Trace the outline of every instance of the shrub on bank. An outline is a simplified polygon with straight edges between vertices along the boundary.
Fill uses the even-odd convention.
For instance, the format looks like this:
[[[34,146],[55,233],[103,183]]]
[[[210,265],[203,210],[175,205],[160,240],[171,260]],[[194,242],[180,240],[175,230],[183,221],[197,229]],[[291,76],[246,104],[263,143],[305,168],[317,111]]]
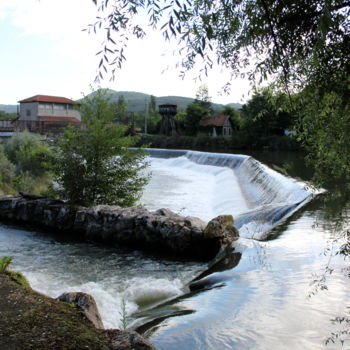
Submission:
[[[28,192],[39,194],[46,190],[51,180],[50,175],[50,171],[52,159],[52,152],[46,143],[42,141],[39,135],[33,134],[27,131],[16,133],[0,147],[0,194],[11,194],[19,191]]]
[[[220,152],[230,152],[238,150],[265,150],[298,151],[302,150],[301,146],[293,138],[286,136],[273,135],[258,137],[249,135],[245,133],[235,132],[230,138],[218,137],[214,138],[206,135],[200,134],[195,137],[178,135],[174,136],[154,135],[147,135],[142,137],[141,144],[147,144],[151,147],[155,148],[176,149],[190,149],[203,151]]]

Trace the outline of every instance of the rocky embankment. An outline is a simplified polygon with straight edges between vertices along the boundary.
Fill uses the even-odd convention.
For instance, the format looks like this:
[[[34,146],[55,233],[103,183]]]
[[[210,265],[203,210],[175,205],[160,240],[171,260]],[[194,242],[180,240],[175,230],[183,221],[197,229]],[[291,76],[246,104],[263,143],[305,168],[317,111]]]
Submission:
[[[0,197],[0,220],[34,225],[72,237],[92,241],[131,247],[136,249],[151,250],[178,256],[207,260],[214,258],[221,248],[229,245],[240,236],[234,225],[232,215],[223,215],[213,219],[207,224],[198,218],[189,216],[183,217],[167,209],[160,209],[153,212],[146,209],[137,207],[125,208],[101,205],[89,208],[73,206],[64,201],[23,194],[16,196],[6,196]]]
[[[56,300],[36,292],[30,288],[27,284],[19,283],[18,274],[10,271],[0,271],[0,350],[27,350],[31,349],[40,350],[60,350],[64,349],[77,350],[87,349],[94,350],[156,350],[151,344],[137,333],[133,331],[125,331],[114,329],[104,329],[94,300],[90,295],[83,293],[65,293]]]

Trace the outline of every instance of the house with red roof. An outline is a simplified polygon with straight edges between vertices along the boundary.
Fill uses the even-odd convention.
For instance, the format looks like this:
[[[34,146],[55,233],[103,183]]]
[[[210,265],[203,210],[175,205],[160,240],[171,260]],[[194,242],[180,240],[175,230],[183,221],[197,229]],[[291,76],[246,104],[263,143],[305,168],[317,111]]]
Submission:
[[[224,115],[220,115],[205,116],[200,120],[199,125],[200,130],[207,133],[211,136],[214,137],[221,136],[226,137],[230,137],[232,134],[232,126],[231,117],[228,115]]]
[[[37,95],[20,101],[19,116],[16,122],[18,130],[24,130],[26,129],[33,132],[39,132],[43,133],[50,132],[57,132],[68,125],[80,126],[81,122],[81,116],[79,110],[80,103],[64,97],[41,95]]]

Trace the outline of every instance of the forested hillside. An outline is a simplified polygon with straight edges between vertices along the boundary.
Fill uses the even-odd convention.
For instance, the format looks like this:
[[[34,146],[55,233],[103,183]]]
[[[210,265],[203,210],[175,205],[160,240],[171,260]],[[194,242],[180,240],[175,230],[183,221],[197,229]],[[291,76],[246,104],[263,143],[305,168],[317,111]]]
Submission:
[[[17,107],[16,105],[12,105],[0,104],[0,111],[3,111],[7,113],[16,113],[17,111]]]
[[[120,96],[123,96],[128,103],[127,108],[127,112],[145,112],[148,108],[148,104],[150,100],[151,95],[143,93],[131,91],[116,91],[110,89],[109,92],[112,100],[117,101]],[[162,96],[160,97],[156,97],[156,102],[157,106],[160,104],[165,104],[167,103],[172,104],[176,104],[178,107],[178,111],[184,110],[188,104],[194,101],[194,98],[183,97],[179,96]],[[218,111],[222,110],[224,105],[220,104],[213,103],[212,106],[214,111]],[[230,103],[229,105],[237,109],[240,109],[242,105],[238,103]]]
[[[143,93],[131,91],[121,91],[109,90],[112,100],[116,102],[120,96],[124,96],[125,100],[128,101],[127,112],[144,112],[147,110],[151,95]],[[156,102],[157,106],[160,104],[176,104],[178,107],[178,111],[184,110],[188,104],[194,101],[194,98],[183,97],[179,96],[163,96],[159,97],[156,97]],[[12,105],[0,104],[0,110],[4,111],[7,113],[16,113],[17,109],[17,105]],[[213,103],[212,106],[214,111],[218,111],[222,110],[224,105],[215,103]],[[238,103],[230,103],[229,105],[236,109],[240,109],[242,105]]]

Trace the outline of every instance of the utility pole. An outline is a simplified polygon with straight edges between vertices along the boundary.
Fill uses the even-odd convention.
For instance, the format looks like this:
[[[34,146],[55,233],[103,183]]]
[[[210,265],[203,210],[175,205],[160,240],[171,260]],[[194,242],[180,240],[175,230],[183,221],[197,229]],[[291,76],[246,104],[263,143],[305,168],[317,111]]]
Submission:
[[[145,134],[147,134],[147,123],[148,107],[148,101],[146,97],[145,100],[145,107],[146,105],[145,118],[144,133]]]

